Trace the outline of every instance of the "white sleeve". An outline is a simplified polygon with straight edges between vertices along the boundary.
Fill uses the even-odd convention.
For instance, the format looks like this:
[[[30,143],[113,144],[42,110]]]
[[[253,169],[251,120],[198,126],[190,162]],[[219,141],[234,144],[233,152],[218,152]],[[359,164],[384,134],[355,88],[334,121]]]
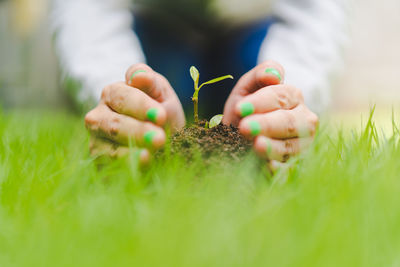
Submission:
[[[278,19],[277,23],[272,25],[267,36],[262,45],[258,59],[260,63],[268,59],[275,60],[283,65],[286,71],[286,83],[294,85],[303,91],[306,103],[313,111],[320,113],[326,109],[330,101],[330,86],[332,75],[338,71],[342,63],[342,49],[347,40],[348,27],[347,23],[348,7],[349,0],[279,0],[275,3],[274,10],[274,16]]]
[[[116,81],[125,80],[124,75],[127,69],[131,65],[145,60],[139,41],[132,29],[133,17],[130,8],[130,0],[53,0],[51,21],[55,37],[55,47],[60,60],[60,64],[63,71],[63,78],[71,78],[81,85],[76,97],[78,101],[98,100],[104,86]]]

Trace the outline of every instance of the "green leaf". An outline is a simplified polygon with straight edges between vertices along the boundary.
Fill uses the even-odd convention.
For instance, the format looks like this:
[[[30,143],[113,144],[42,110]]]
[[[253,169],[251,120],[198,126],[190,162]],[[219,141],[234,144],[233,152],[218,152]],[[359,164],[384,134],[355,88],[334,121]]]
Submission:
[[[201,87],[205,85],[210,84],[216,83],[223,80],[228,79],[233,79],[235,78],[231,75],[227,75],[225,76],[219,77],[206,82],[200,85],[202,86],[199,87],[199,91]]]
[[[217,115],[215,115],[215,116],[211,118],[209,125],[209,128],[212,128],[218,126],[221,122],[223,118],[223,115],[221,114]]]
[[[198,88],[199,76],[200,75],[199,72],[196,67],[192,66],[191,66],[190,70],[190,74],[194,82],[195,86],[195,90],[199,89]]]

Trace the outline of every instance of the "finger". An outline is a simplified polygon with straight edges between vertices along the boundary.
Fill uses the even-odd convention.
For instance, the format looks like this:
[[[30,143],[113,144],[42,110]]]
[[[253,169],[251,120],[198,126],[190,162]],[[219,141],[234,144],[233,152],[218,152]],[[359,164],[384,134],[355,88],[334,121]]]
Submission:
[[[183,127],[185,123],[185,119],[183,109],[181,104],[175,92],[166,78],[153,70],[145,64],[136,64],[129,68],[126,74],[126,83],[131,86],[137,88],[145,93],[155,100],[163,105],[166,111],[167,115],[167,122],[171,127],[171,129],[175,131]]]
[[[284,71],[283,67],[279,64],[273,61],[267,61],[261,64],[260,64],[242,76],[232,91],[225,105],[223,115],[224,113],[223,123],[227,124],[231,124],[237,126],[241,116],[237,116],[235,111],[237,103],[242,100],[245,96],[249,95],[262,88],[273,85],[277,85],[283,83],[284,77]]]
[[[163,129],[149,122],[143,122],[128,116],[114,112],[107,105],[100,105],[87,114],[85,118],[85,122],[88,129],[91,133],[97,136],[102,137],[115,142],[121,145],[136,145],[142,147],[144,146],[148,148],[156,149],[161,147],[164,145],[166,137]]]
[[[167,81],[160,75],[154,71],[147,65],[142,63],[140,64],[136,64],[130,67],[126,73],[126,83],[131,86],[139,89],[151,97],[159,102],[163,102],[166,97],[166,83],[169,85],[168,81]]]
[[[287,163],[283,163],[275,160],[272,160],[267,163],[267,166],[272,173],[273,174],[279,171],[280,170],[288,167],[288,165]]]
[[[128,147],[120,146],[117,144],[101,138],[96,137],[92,138],[91,138],[89,147],[90,149],[90,154],[95,157],[106,155],[112,158],[119,158],[124,156],[128,154],[129,153],[129,149]]]
[[[233,92],[238,94],[242,96],[245,96],[254,92],[261,88],[272,85],[277,85],[283,83],[284,77],[284,70],[282,66],[278,63],[273,61],[266,61],[260,64],[241,77],[234,89]]]
[[[150,152],[144,148],[140,148],[121,146],[117,144],[104,139],[98,138],[92,138],[90,142],[90,151],[92,156],[97,157],[102,156],[106,156],[112,158],[120,158],[125,156],[132,152],[138,154],[139,154],[139,158],[141,163],[146,164],[150,159]]]
[[[236,104],[235,112],[237,116],[241,117],[245,117],[250,115],[254,113],[265,113],[273,111],[280,109],[292,109],[304,102],[303,96],[300,90],[295,87],[286,85],[272,85],[274,86],[265,87],[259,90],[252,94],[246,96]]]
[[[289,158],[298,154],[303,151],[311,145],[314,139],[310,137],[308,138],[297,138],[281,140],[273,139],[263,136],[258,136],[254,142],[254,149],[258,155],[262,158],[272,160],[276,160],[282,162],[286,162]]]
[[[305,137],[314,136],[318,122],[318,117],[313,113],[304,105],[302,104],[291,110],[278,110],[263,114],[255,114],[247,117],[241,120],[239,126],[240,132],[246,137],[250,139],[255,137],[261,135],[276,139],[285,139],[299,137]]]
[[[143,92],[135,88],[133,88],[121,82],[122,83],[116,83],[106,87],[104,89],[101,97],[105,104],[118,113],[130,116],[135,118],[139,120],[147,120],[161,126],[165,124],[167,117],[166,111],[162,105],[158,102],[147,95]]]
[[[105,158],[118,159],[126,156],[130,154],[136,154],[138,157],[141,166],[147,165],[150,161],[150,153],[147,149],[143,148],[121,146],[117,144],[104,139],[98,138],[92,138],[90,142],[90,152],[93,157],[100,157]]]

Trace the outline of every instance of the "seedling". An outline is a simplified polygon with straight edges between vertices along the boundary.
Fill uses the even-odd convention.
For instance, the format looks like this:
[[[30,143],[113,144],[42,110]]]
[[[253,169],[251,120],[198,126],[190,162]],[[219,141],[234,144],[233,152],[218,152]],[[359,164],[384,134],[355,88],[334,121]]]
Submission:
[[[204,85],[216,83],[223,80],[228,79],[234,79],[232,75],[228,75],[216,78],[209,81],[202,83],[199,87],[199,72],[196,67],[192,66],[190,69],[190,74],[194,82],[194,93],[192,97],[192,100],[194,104],[194,120],[196,124],[199,122],[198,109],[198,94],[200,90]]]

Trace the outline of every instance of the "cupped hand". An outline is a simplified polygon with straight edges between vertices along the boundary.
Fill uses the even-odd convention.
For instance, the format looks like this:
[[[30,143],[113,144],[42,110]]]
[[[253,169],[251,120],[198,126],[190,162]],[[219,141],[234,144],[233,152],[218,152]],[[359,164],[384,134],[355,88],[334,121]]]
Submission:
[[[103,89],[99,104],[85,116],[85,123],[87,128],[91,134],[91,154],[95,156],[104,155],[117,158],[128,154],[132,147],[140,153],[140,161],[144,164],[149,162],[151,152],[162,147],[166,140],[166,136],[164,128],[168,125],[172,131],[178,130],[184,126],[185,122],[184,113],[180,102],[173,89],[166,78],[152,70],[150,67],[144,64],[136,64],[129,68],[126,74],[126,81],[112,84]]]
[[[267,159],[271,168],[274,169],[282,162],[286,162],[290,156],[298,154],[312,143],[318,123],[318,117],[305,105],[302,93],[299,89],[293,86],[283,84],[284,76],[284,68],[276,62],[268,61],[257,66],[242,77],[232,91],[225,105],[223,122],[226,124],[232,124],[239,127],[241,134],[250,139],[254,140],[254,150],[263,158]]]

